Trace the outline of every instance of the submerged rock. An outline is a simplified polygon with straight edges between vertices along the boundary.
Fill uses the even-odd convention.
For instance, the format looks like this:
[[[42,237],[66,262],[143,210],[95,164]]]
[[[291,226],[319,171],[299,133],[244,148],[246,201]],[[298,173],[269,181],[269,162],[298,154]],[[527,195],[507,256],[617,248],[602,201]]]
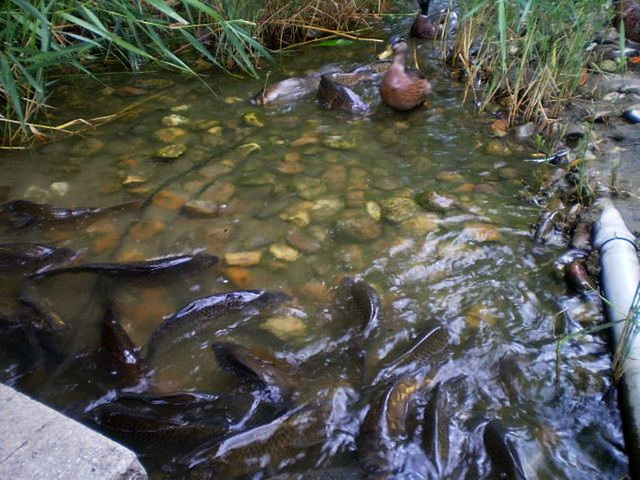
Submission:
[[[178,139],[178,138],[182,137],[188,133],[187,131],[181,128],[173,127],[156,130],[153,135],[157,139],[165,143],[171,143]]]
[[[163,117],[161,121],[162,125],[169,127],[174,127],[188,124],[191,122],[189,118],[176,114],[173,114]]]
[[[269,251],[275,258],[289,262],[295,262],[300,257],[300,252],[296,250],[288,245],[281,243],[277,244],[274,244],[269,247]]]
[[[177,158],[183,155],[187,150],[186,144],[179,143],[181,144],[175,144],[169,145],[158,150],[154,152],[153,156],[159,159],[168,160],[172,160]]]
[[[220,206],[218,203],[212,201],[202,200],[191,200],[184,204],[183,209],[184,213],[188,216],[192,217],[209,218],[217,216],[219,214]]]
[[[305,200],[313,200],[327,192],[327,185],[320,179],[309,177],[304,177],[297,180],[294,185],[295,191],[299,197]]]
[[[306,331],[306,324],[300,319],[291,315],[274,317],[267,320],[260,325],[260,328],[268,331],[282,340],[289,340],[293,338],[300,337],[304,335]]]
[[[336,222],[335,229],[335,235],[340,239],[353,242],[368,242],[376,239],[382,234],[382,228],[380,223],[372,219],[364,210],[347,210],[343,212],[343,216]]]
[[[401,223],[413,217],[418,211],[418,206],[414,200],[410,198],[402,197],[397,196],[385,199],[381,201],[382,214],[384,219],[392,223]]]
[[[262,256],[262,251],[245,251],[243,252],[229,252],[225,253],[223,257],[226,264],[230,266],[244,267],[248,267],[257,265],[260,263]]]

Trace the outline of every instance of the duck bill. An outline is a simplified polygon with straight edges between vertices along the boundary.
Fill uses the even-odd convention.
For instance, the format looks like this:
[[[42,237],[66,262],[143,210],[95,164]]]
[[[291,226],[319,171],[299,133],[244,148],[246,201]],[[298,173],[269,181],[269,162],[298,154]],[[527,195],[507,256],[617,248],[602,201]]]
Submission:
[[[392,56],[393,54],[393,50],[390,46],[386,48],[386,50],[379,54],[377,57],[380,60],[386,59]]]

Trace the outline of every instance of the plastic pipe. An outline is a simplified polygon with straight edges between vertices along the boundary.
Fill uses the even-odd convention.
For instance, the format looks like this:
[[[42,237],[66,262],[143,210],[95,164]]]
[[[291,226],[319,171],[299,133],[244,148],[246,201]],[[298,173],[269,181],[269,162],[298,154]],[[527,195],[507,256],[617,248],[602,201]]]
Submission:
[[[640,265],[634,236],[627,227],[619,212],[609,199],[600,200],[602,208],[601,216],[595,225],[593,244],[600,251],[601,277],[601,284],[604,296],[607,300],[606,307],[608,318],[612,323],[614,347],[618,346],[624,327],[623,321],[627,316],[640,280]],[[619,383],[620,402],[626,446],[630,462],[630,475],[635,480],[640,480],[640,334],[632,341],[630,354],[624,365],[624,373]]]

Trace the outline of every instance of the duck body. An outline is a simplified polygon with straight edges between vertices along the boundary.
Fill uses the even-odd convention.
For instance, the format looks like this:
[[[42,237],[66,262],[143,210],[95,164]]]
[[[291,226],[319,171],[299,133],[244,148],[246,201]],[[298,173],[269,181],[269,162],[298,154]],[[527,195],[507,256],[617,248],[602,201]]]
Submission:
[[[393,63],[389,71],[383,77],[380,89],[381,96],[384,102],[392,108],[401,111],[407,111],[415,108],[424,103],[428,95],[432,90],[432,86],[422,73],[416,70],[406,70],[407,43],[403,37],[392,37],[389,48],[393,51],[394,57]]]
[[[442,36],[442,25],[435,23],[428,15],[430,0],[419,0],[419,5],[421,10],[412,24],[410,32],[411,37],[424,39],[433,40]]]
[[[616,15],[614,19],[614,25],[618,28],[621,20],[624,24],[625,34],[626,38],[636,42],[640,42],[640,5],[634,1],[626,0],[620,0],[613,3],[616,10]]]

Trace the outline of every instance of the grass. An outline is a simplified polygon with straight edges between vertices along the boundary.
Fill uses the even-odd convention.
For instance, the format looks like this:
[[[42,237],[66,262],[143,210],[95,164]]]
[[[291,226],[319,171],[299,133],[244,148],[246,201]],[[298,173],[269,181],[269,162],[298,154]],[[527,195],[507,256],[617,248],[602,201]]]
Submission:
[[[510,124],[536,121],[545,126],[549,126],[586,80],[591,59],[585,48],[610,21],[613,12],[610,3],[597,0],[559,0],[552,2],[528,0],[469,0],[462,15],[456,43],[448,59],[450,66],[466,79],[467,87],[464,98],[473,97],[482,110],[495,101],[507,112]]]
[[[372,11],[383,6],[374,0],[239,0],[235,1],[219,0],[8,0],[0,4],[0,99],[0,121],[3,127],[2,145],[12,147],[45,137],[68,126],[49,125],[46,120],[47,98],[51,93],[54,79],[69,73],[93,76],[97,70],[137,70],[144,66],[167,67],[196,75],[192,67],[196,59],[204,59],[220,70],[257,76],[256,64],[271,59],[273,50],[315,38],[328,32],[338,33],[367,23],[367,7]]]

